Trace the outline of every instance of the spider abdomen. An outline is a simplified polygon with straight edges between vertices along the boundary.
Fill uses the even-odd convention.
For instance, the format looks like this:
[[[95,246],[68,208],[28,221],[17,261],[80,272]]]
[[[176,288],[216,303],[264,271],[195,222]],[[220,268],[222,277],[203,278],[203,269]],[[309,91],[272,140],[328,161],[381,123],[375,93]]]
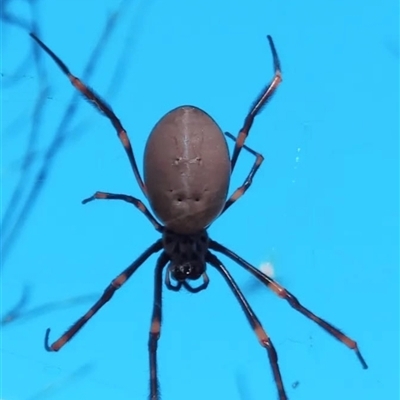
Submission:
[[[174,232],[181,234],[190,234],[199,232],[209,225],[220,213],[224,206],[228,190],[231,170],[229,152],[223,132],[212,118],[199,108],[192,106],[181,106],[167,113],[155,126],[149,136],[144,153],[144,179],[150,204],[154,212],[167,228]]]

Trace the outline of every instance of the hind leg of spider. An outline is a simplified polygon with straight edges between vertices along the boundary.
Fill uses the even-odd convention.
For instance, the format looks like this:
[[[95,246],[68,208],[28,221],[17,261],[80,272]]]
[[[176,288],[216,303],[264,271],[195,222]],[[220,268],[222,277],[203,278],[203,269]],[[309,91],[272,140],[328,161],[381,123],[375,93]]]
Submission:
[[[163,270],[170,259],[164,251],[158,259],[154,277],[154,294],[153,309],[148,344],[150,371],[150,400],[159,400],[159,386],[157,370],[157,353],[158,341],[160,337],[162,318],[162,278]]]
[[[82,204],[87,204],[87,203],[97,199],[120,200],[127,202],[133,205],[143,213],[152,224],[158,232],[163,232],[163,227],[155,218],[148,209],[143,203],[142,201],[132,196],[121,194],[116,194],[104,192],[97,191],[94,195],[86,199],[82,200]]]
[[[235,146],[231,160],[231,173],[233,171],[242,148],[253,124],[255,118],[271,98],[274,93],[282,81],[282,76],[280,62],[272,37],[269,34],[267,37],[273,57],[273,63],[275,74],[271,82],[270,82],[256,99],[246,117],[243,125],[236,139]]]
[[[57,351],[61,348],[76,335],[81,328],[111,299],[114,294],[151,255],[161,250],[163,246],[161,238],[152,245],[148,248],[127,268],[110,283],[99,300],[56,341],[51,345],[49,345],[49,339],[50,329],[46,329],[45,342],[45,349],[48,351]]]
[[[223,254],[231,259],[244,268],[268,287],[277,295],[281,298],[287,300],[290,306],[301,313],[309,319],[313,321],[330,334],[355,352],[364,369],[369,368],[358,347],[357,342],[352,339],[323,319],[313,313],[302,305],[296,297],[272,279],[260,271],[231,250],[212,240],[210,240],[209,248],[219,252]]]
[[[287,400],[287,396],[284,387],[278,363],[278,355],[270,338],[265,331],[257,317],[233,278],[223,264],[215,255],[208,251],[206,258],[206,261],[215,268],[222,275],[237,299],[260,343],[267,351],[274,378],[277,388],[279,396],[279,400]]]
[[[129,138],[119,119],[112,110],[110,106],[97,94],[78,78],[71,73],[69,69],[63,61],[32,32],[30,35],[38,44],[53,60],[62,71],[69,79],[72,85],[102,113],[110,120],[120,140],[129,159],[135,178],[143,193],[146,195],[147,191],[140,174]]]
[[[242,185],[238,188],[233,193],[226,202],[223,210],[221,213],[221,215],[234,203],[241,197],[244,195],[251,185],[254,177],[261,165],[264,160],[264,158],[261,154],[257,152],[245,145],[242,145],[244,149],[256,157],[256,159],[250,171]],[[225,135],[231,139],[235,140],[235,136],[229,133],[230,132],[225,132]]]

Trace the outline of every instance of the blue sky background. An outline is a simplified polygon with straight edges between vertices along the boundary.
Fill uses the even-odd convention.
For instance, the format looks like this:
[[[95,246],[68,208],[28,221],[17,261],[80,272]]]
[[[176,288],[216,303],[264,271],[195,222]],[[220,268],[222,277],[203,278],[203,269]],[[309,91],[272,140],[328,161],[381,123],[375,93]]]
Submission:
[[[281,369],[290,400],[394,399],[399,397],[399,254],[398,220],[399,48],[398,1],[306,1],[301,2],[202,0],[203,1],[150,1],[126,2],[87,82],[107,99],[128,131],[140,166],[146,139],[153,125],[166,112],[181,104],[195,104],[210,113],[224,129],[236,134],[253,100],[274,74],[266,34],[272,34],[281,59],[284,80],[273,100],[257,119],[247,143],[266,157],[250,191],[209,230],[212,236],[257,266],[272,258],[277,279],[311,309],[356,339],[371,368],[364,372],[353,353],[265,289],[254,289],[251,278],[238,266],[223,258],[251,303],[278,350]],[[71,98],[78,107],[63,129],[68,139],[56,153],[42,191],[12,246],[2,250],[2,314],[17,304],[26,284],[32,289],[25,310],[79,296],[98,294],[158,236],[141,213],[123,202],[96,202],[82,207],[80,201],[98,190],[141,196],[120,143],[108,121],[75,94],[69,82],[49,58],[40,53],[45,75],[39,73],[31,56],[33,43],[24,27],[2,21],[2,159],[1,172],[3,217],[20,176],[23,157],[34,119],[38,123],[35,159],[20,202],[14,206],[16,218]],[[2,371],[1,398],[5,400],[52,399],[146,399],[148,394],[148,366],[147,343],[152,303],[154,258],[150,259],[88,325],[58,353],[45,353],[43,346],[44,329],[51,326],[54,340],[91,306],[91,301],[4,326],[1,351]],[[248,400],[276,399],[277,395],[268,360],[229,289],[218,274],[210,269],[211,286],[199,294],[164,292],[164,321],[159,347],[159,375],[163,399],[217,399]],[[38,1],[35,19],[41,39],[61,57],[76,75],[81,76],[111,12],[119,8],[119,1]],[[3,17],[14,14],[22,22],[31,18],[28,1],[4,1]],[[242,182],[254,159],[243,152],[231,184],[232,191]],[[33,116],[34,108],[44,83],[43,76],[50,86],[39,115]],[[3,246],[15,223],[15,218],[3,231]],[[89,364],[75,379],[71,374]],[[50,384],[54,391],[42,392]]]

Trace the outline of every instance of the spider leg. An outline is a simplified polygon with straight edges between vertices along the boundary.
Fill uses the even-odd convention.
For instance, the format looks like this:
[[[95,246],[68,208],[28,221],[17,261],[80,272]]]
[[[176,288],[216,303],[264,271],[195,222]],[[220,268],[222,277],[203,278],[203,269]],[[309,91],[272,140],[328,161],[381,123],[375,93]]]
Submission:
[[[172,284],[170,275],[172,274],[168,270],[165,276],[165,284],[168,289],[173,291],[177,292],[181,289],[182,285],[182,282],[177,282],[176,284]]]
[[[69,69],[63,61],[32,32],[30,35],[47,54],[49,55],[62,71],[69,79],[72,85],[90,102],[102,113],[109,119],[115,129],[128,157],[134,174],[138,184],[145,195],[146,195],[146,188],[140,174],[129,138],[119,119],[112,110],[110,106],[97,94],[78,78],[71,73]]]
[[[159,239],[142,253],[135,261],[111,282],[104,292],[100,299],[56,341],[51,345],[49,345],[49,339],[50,329],[48,328],[45,335],[45,349],[50,352],[59,350],[78,333],[78,332],[102,307],[111,299],[114,294],[132,275],[151,255],[161,250],[162,248],[162,239]]]
[[[185,281],[183,282],[183,286],[191,293],[197,293],[207,288],[209,284],[209,278],[206,272],[205,271],[202,275],[203,279],[203,283],[200,285],[196,287],[192,287],[189,283]]]
[[[129,203],[133,205],[142,212],[153,225],[155,229],[159,232],[163,232],[163,227],[155,218],[141,200],[136,198],[132,196],[121,194],[116,194],[104,192],[97,191],[94,195],[86,199],[82,200],[82,204],[87,204],[87,203],[97,199],[118,200],[122,200]]]
[[[254,177],[261,165],[264,160],[264,158],[261,154],[257,152],[245,145],[242,145],[244,149],[254,155],[256,159],[250,171],[242,185],[236,189],[226,202],[223,210],[220,215],[221,215],[235,202],[244,195],[251,185]],[[225,132],[225,135],[234,140],[236,139],[233,135],[228,132]]]
[[[274,77],[271,81],[256,99],[245,119],[244,124],[237,137],[231,161],[231,173],[234,170],[238,157],[253,124],[255,118],[271,98],[279,85],[282,81],[282,76],[280,62],[272,37],[269,34],[267,37],[271,50],[273,58],[273,62],[275,73]]]
[[[210,248],[223,254],[231,259],[244,268],[272,290],[276,294],[281,298],[287,300],[291,307],[313,321],[330,334],[355,352],[364,369],[369,368],[358,347],[357,342],[352,339],[323,319],[319,317],[303,306],[296,297],[272,279],[260,271],[231,250],[212,240],[210,240],[209,246]]]
[[[159,400],[159,386],[157,370],[157,353],[158,341],[160,337],[162,318],[162,273],[169,259],[168,255],[163,251],[158,259],[154,277],[154,293],[153,310],[149,335],[148,345],[150,368],[150,400]]]
[[[263,328],[259,320],[231,275],[223,264],[215,255],[208,251],[206,258],[206,261],[215,268],[223,277],[227,283],[238,301],[258,339],[262,347],[264,347],[267,351],[270,363],[278,391],[279,396],[279,400],[287,400],[287,395],[286,395],[278,362],[278,356],[274,346],[270,338]]]

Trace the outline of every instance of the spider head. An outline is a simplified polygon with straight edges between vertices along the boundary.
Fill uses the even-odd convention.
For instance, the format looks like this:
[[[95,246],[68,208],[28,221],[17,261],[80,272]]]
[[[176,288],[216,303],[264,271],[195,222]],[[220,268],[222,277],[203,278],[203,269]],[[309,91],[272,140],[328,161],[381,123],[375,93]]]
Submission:
[[[198,280],[205,271],[205,263],[198,259],[193,259],[195,260],[190,260],[182,261],[178,263],[171,262],[169,269],[172,278],[178,282],[183,282],[187,280]]]

